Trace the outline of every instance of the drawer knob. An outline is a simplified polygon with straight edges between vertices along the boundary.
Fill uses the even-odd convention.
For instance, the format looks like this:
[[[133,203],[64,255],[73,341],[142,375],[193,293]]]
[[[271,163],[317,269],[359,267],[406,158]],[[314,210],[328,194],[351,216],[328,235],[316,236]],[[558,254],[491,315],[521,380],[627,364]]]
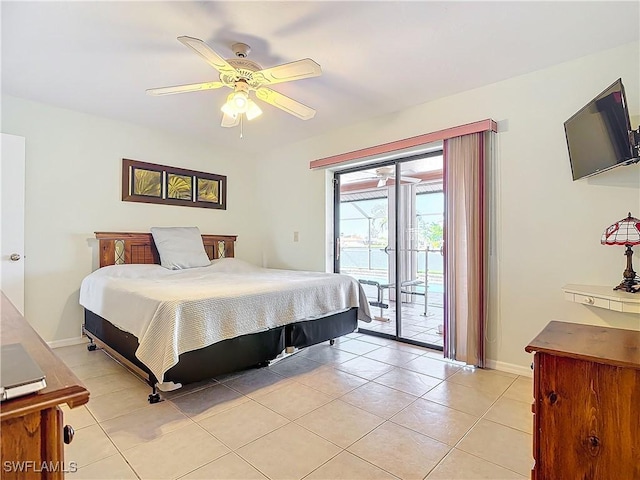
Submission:
[[[595,304],[594,303],[594,298],[592,297],[587,297],[584,299],[584,303],[591,305]]]
[[[63,430],[64,443],[66,444],[70,444],[74,438],[75,432],[72,426],[68,425],[66,425]]]

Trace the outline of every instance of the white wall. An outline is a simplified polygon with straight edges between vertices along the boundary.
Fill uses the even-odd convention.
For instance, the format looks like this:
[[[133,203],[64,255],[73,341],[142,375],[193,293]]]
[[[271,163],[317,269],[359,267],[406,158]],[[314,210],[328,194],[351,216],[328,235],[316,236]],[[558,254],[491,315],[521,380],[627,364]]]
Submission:
[[[25,288],[25,317],[47,342],[79,337],[83,312],[77,301],[81,280],[97,266],[97,246],[93,236],[93,231],[146,231],[153,226],[198,226],[203,233],[237,234],[236,257],[260,264],[261,258],[259,231],[246,219],[256,214],[254,189],[255,181],[251,160],[231,151],[227,151],[187,138],[3,95],[2,100],[2,132],[26,137]],[[122,157],[131,159],[226,175],[228,179],[227,211],[222,210],[136,203],[121,201],[121,179]]]
[[[593,324],[605,324],[621,328],[640,329],[640,317],[571,303],[564,300],[561,288],[566,283],[614,285],[620,282],[624,268],[623,248],[600,246],[600,237],[606,227],[630,212],[640,215],[640,165],[622,167],[587,180],[572,182],[563,126],[564,121],[619,77],[623,78],[632,117],[640,116],[640,48],[635,43],[425,104],[385,117],[379,118],[275,151],[258,165],[263,185],[281,184],[283,188],[260,192],[269,201],[262,204],[266,264],[275,267],[324,270],[330,238],[326,231],[327,197],[330,193],[325,171],[310,171],[308,165],[311,160],[488,118],[498,121],[497,149],[498,188],[495,208],[498,280],[491,285],[493,301],[488,337],[488,358],[499,365],[528,366],[532,358],[522,349],[552,319]],[[300,231],[300,243],[293,243],[293,231]],[[640,249],[634,259],[635,270],[639,271]]]

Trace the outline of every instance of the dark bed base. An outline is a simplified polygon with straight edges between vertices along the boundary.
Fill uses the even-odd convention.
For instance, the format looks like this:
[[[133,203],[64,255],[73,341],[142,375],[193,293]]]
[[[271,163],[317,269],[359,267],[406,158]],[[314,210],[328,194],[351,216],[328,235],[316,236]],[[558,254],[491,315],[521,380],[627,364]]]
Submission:
[[[357,327],[357,307],[347,311],[318,319],[299,322],[256,333],[225,340],[201,349],[180,354],[178,363],[165,373],[165,381],[184,384],[200,381],[224,374],[262,365],[273,359],[287,347],[301,348],[330,340],[354,331]],[[147,367],[134,355],[139,345],[137,337],[121,330],[97,314],[85,309],[84,331],[91,340],[95,339],[106,345],[149,375],[148,383],[154,388],[150,399],[152,403],[159,400],[155,390],[157,380]]]

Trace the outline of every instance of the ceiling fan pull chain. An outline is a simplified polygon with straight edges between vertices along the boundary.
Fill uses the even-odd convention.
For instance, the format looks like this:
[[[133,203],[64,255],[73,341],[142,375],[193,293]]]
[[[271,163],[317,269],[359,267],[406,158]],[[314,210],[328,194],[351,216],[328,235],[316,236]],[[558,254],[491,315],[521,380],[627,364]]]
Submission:
[[[243,136],[243,114],[239,114],[240,116],[240,137],[242,140]]]

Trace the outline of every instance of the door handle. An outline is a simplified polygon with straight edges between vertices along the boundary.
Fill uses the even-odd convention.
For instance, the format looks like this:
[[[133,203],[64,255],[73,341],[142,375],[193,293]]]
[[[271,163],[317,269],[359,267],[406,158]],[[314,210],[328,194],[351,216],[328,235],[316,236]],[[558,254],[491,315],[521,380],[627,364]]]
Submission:
[[[14,253],[9,256],[10,260],[14,262],[19,261],[21,258],[20,254]]]

